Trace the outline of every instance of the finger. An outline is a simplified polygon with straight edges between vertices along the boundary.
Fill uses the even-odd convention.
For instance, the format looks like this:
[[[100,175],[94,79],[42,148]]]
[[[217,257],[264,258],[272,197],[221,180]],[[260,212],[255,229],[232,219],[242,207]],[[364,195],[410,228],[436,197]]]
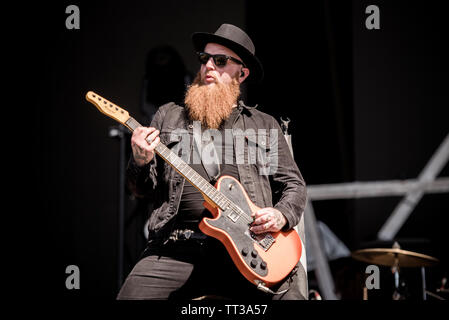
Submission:
[[[156,130],[154,131],[149,135],[144,139],[148,142],[147,143],[151,144],[159,134],[159,130]]]
[[[150,146],[147,142],[140,140],[132,140],[132,142],[131,146],[133,150],[141,154],[142,155],[152,151],[150,148]]]
[[[150,134],[156,130],[156,128],[152,127],[138,127],[135,131],[137,134],[137,136],[144,139]]]
[[[263,208],[258,210],[254,212],[253,211],[252,217],[256,219],[271,212],[270,208]]]
[[[254,223],[259,224],[264,223],[271,219],[274,216],[272,212],[270,211],[264,211],[260,212],[257,212],[253,217]]]
[[[273,214],[269,213],[267,213],[254,220],[253,224],[256,225],[260,225],[271,221],[275,219],[274,218]]]
[[[138,134],[139,135],[143,134],[144,133],[148,134],[154,131],[156,129],[152,127],[147,127],[139,126],[141,127],[137,127],[134,131],[134,133]]]
[[[257,226],[254,226],[250,228],[251,231],[257,234],[269,232],[273,231],[272,230],[273,225],[274,227],[274,223],[272,222],[268,222]]]
[[[131,140],[132,144],[142,144],[146,137],[148,135],[152,132],[153,132],[152,128],[143,127],[139,127],[134,130]]]
[[[153,151],[159,143],[160,142],[160,138],[158,135],[152,142],[149,146],[150,151]]]

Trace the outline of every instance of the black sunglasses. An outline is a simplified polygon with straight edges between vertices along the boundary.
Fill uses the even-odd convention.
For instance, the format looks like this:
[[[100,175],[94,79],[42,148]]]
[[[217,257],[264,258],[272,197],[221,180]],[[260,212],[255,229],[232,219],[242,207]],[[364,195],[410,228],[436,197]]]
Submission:
[[[197,52],[198,59],[201,64],[206,64],[212,56],[215,65],[218,67],[222,67],[226,65],[228,60],[232,60],[234,62],[242,65],[246,67],[244,63],[241,61],[233,57],[227,55],[221,54],[217,54],[213,55],[205,52]]]

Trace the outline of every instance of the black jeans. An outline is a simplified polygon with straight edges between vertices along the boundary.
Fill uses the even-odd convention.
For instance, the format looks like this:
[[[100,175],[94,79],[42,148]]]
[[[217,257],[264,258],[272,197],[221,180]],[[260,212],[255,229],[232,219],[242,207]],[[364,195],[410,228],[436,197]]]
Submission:
[[[117,297],[120,300],[136,299],[155,300],[179,300],[190,299],[205,296],[229,299],[254,299],[259,301],[277,299],[304,299],[296,288],[295,281],[295,274],[288,278],[280,285],[272,289],[281,290],[291,287],[287,292],[281,295],[273,295],[258,290],[256,286],[250,283],[236,268],[223,245],[216,239],[209,238],[203,241],[193,240],[170,242],[165,245],[147,248],[144,253],[144,257],[137,263],[126,279]]]

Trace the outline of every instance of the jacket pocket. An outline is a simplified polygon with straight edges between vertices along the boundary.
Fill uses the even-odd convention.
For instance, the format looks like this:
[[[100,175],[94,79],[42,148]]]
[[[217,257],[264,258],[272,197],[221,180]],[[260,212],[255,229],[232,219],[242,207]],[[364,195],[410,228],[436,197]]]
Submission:
[[[258,169],[260,175],[270,175],[273,165],[277,166],[277,148],[275,143],[270,143],[270,136],[266,134],[259,134],[256,136],[247,136],[246,138],[248,142],[248,157],[247,157],[250,164],[254,164]]]

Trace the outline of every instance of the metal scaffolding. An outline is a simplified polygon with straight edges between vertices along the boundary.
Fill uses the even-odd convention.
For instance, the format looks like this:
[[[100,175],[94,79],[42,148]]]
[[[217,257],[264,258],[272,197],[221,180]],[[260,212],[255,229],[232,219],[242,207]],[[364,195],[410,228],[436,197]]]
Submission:
[[[310,243],[311,253],[316,261],[316,269],[315,269],[318,285],[322,295],[325,300],[335,300],[339,298],[336,296],[334,282],[330,270],[327,258],[324,252],[322,243],[316,227],[316,219],[312,204],[312,201],[339,199],[348,199],[374,197],[394,196],[405,195],[377,234],[380,240],[392,240],[403,225],[417,204],[425,193],[445,193],[449,192],[449,177],[436,178],[439,174],[449,159],[449,133],[432,156],[417,179],[407,180],[400,180],[365,182],[359,182],[335,184],[315,185],[308,186],[308,200],[305,212],[305,228],[306,238]]]

